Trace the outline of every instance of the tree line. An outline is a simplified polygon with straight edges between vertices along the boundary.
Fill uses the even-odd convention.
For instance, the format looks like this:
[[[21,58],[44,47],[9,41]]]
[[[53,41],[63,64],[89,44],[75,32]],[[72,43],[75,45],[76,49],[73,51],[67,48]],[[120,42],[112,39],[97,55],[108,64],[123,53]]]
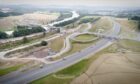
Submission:
[[[138,21],[138,29],[140,32],[140,16],[134,16],[129,19],[134,20]]]
[[[76,22],[79,18],[74,18],[76,19],[69,20],[55,25],[54,26],[58,27],[65,26],[72,23]]]
[[[15,29],[12,35],[14,36],[12,37],[17,37],[29,35],[34,33],[45,32],[45,28],[44,30],[43,28],[39,26],[35,26],[30,28],[29,26],[17,26],[17,27],[16,31]],[[0,39],[5,39],[9,37],[9,35],[7,33],[0,31]]]
[[[79,21],[79,24],[91,22],[91,23],[96,21],[101,18],[92,18],[88,17],[90,18],[84,18]]]
[[[29,35],[34,33],[43,32],[46,30],[42,28],[43,27],[37,26],[29,28],[28,26],[17,26],[17,31],[16,29],[13,33],[13,37],[17,37]]]

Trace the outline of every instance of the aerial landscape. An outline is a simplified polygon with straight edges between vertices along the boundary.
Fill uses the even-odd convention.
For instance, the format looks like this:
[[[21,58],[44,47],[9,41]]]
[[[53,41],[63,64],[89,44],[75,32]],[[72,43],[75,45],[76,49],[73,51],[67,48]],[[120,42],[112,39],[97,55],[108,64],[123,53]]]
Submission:
[[[22,0],[0,0],[0,84],[140,84],[140,0]]]

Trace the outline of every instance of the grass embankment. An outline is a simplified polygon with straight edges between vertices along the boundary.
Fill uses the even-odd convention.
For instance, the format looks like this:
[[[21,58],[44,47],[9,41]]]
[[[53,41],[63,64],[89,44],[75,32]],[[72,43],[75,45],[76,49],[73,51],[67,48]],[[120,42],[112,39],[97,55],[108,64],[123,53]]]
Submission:
[[[134,38],[138,35],[136,34],[138,27],[138,22],[133,20],[129,20],[126,18],[124,19],[116,19],[117,22],[120,23],[121,27],[120,35],[124,37],[130,37]],[[127,33],[126,34],[126,32],[127,32]],[[128,33],[129,33],[129,34],[128,35]]]
[[[136,31],[138,26],[138,22],[133,20],[129,20],[126,18],[124,19],[116,19],[116,21],[120,23],[123,29],[121,30],[128,31],[126,30],[132,31]],[[122,33],[123,33],[123,32],[122,31]]]
[[[104,30],[101,32],[106,32],[111,29],[112,29],[113,24],[112,23],[108,17],[102,17],[102,18],[97,21],[97,22],[93,24],[93,26],[89,31],[93,32],[97,32],[99,29]]]
[[[96,38],[98,36],[87,34],[82,34],[84,35],[80,35],[75,38],[77,40],[79,40],[84,41],[82,40],[86,41]]]
[[[52,74],[48,76],[42,78],[38,80],[32,82],[31,84],[69,84],[72,80],[74,78],[66,78],[70,76],[74,76],[74,77],[79,75],[85,71],[87,69],[88,59],[87,60],[79,61],[81,62],[77,63],[76,64],[62,70],[56,73],[55,72],[55,77],[54,74]],[[61,78],[62,77],[64,78]]]
[[[44,77],[35,81],[34,81],[31,83],[29,84],[69,84],[70,83],[72,79],[61,79],[57,78],[52,75],[51,75]]]
[[[56,73],[56,75],[60,75],[61,76],[62,75],[63,76],[67,75],[65,76],[76,76],[80,75],[80,73],[84,72],[87,68],[87,66],[89,59],[87,59],[80,61],[80,62],[73,65],[60,71]]]
[[[17,65],[10,67],[2,69],[0,69],[0,76],[4,75],[17,70],[24,65],[22,64],[18,65]]]

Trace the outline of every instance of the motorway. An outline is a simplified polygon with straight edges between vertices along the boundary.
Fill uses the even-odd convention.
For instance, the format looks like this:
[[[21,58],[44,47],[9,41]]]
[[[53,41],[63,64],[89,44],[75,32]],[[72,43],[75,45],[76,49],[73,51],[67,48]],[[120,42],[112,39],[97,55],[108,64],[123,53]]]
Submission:
[[[36,80],[40,78],[48,75],[52,73],[57,72],[57,71],[67,67],[80,61],[90,56],[92,55],[90,54],[94,54],[107,47],[113,43],[111,39],[102,39],[96,43],[96,46],[95,44],[90,46],[90,47],[87,48],[73,54],[65,57],[65,58],[53,63],[44,65],[43,68],[35,68],[31,70],[14,74],[8,74],[4,76],[0,77],[0,84],[26,84],[32,81]],[[120,31],[120,25],[118,23],[114,22],[113,31],[109,34],[113,36],[114,36],[118,34]]]

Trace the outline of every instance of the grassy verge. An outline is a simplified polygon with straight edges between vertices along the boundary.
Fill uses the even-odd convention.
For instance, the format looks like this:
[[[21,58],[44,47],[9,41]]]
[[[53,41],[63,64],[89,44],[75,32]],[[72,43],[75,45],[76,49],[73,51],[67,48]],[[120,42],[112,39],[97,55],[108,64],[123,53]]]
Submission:
[[[0,69],[0,76],[4,75],[17,70],[24,65],[22,64],[18,65],[16,65],[8,68],[2,69]]]
[[[73,65],[60,71],[55,74],[57,75],[68,75],[77,76],[84,72],[87,68],[88,63],[89,59],[87,59],[80,61],[80,62]]]
[[[72,80],[86,71],[92,62],[94,62],[97,58],[103,54],[107,53],[108,52],[108,48],[105,49],[99,52],[94,55],[93,55],[88,59],[83,60],[69,67],[57,72],[53,74],[47,75],[49,76],[44,77],[32,82],[31,84],[70,84],[70,83]],[[73,76],[73,78],[67,78],[67,76]],[[53,75],[55,74],[57,76],[59,77],[54,77]],[[64,78],[61,78],[62,77]]]
[[[29,84],[69,84],[70,83],[72,79],[61,79],[57,78],[52,75],[51,75],[44,77],[38,80],[34,81],[31,83]]]
[[[66,75],[66,77],[69,76],[74,76],[75,77],[83,73],[88,67],[87,64],[88,66],[89,60],[90,59],[85,59],[87,60],[83,60],[78,63],[75,64],[71,66],[60,71],[54,74],[57,76],[59,77],[55,77],[54,78],[53,74],[50,75],[37,80],[32,82],[31,84],[69,84],[72,80],[74,78],[65,78]],[[60,77],[58,76],[63,76],[63,78],[58,78]]]

